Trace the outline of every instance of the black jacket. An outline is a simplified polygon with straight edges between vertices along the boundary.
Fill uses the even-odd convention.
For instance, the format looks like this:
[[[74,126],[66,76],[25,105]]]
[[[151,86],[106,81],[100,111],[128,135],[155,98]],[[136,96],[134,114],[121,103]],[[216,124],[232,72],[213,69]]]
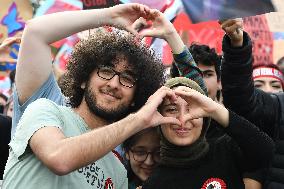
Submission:
[[[8,145],[10,141],[11,130],[11,126],[12,122],[11,118],[2,114],[0,114],[0,180],[4,179],[3,178],[3,175],[6,163],[8,158],[9,152],[9,147]]]
[[[243,116],[267,133],[275,142],[276,148],[275,155],[269,170],[267,178],[265,182],[265,188],[272,189],[284,189],[284,120],[284,93],[274,94],[269,94],[255,88],[253,84],[252,73],[253,69],[252,68],[253,61],[252,54],[252,43],[247,33],[244,33],[244,43],[242,47],[236,48],[231,47],[229,37],[225,35],[223,42],[223,56],[222,73],[221,77],[224,105],[234,111],[238,114]]]

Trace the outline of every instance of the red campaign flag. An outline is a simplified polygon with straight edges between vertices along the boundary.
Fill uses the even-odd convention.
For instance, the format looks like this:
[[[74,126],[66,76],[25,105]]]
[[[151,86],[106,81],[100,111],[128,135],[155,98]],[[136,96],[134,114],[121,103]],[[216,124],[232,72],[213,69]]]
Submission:
[[[176,18],[173,23],[176,29],[181,36],[181,37],[186,45],[188,46],[192,43],[206,44],[212,48],[215,48],[217,53],[220,54],[222,53],[222,40],[224,33],[224,32],[220,27],[219,23],[217,21],[203,22],[197,24],[193,24],[191,20],[189,18],[185,13],[180,13]],[[166,66],[171,64],[173,60],[171,50],[169,46],[165,43],[163,44],[162,57],[163,62]]]

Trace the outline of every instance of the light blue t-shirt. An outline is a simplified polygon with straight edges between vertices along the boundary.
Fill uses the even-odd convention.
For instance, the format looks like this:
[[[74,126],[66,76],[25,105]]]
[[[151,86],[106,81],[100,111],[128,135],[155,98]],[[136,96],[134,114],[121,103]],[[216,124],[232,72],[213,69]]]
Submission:
[[[62,93],[58,85],[55,77],[53,73],[52,72],[46,81],[26,102],[21,105],[20,106],[18,95],[16,88],[16,86],[14,86],[13,95],[13,101],[14,99],[13,109],[12,125],[11,134],[11,138],[13,138],[17,126],[20,119],[28,105],[35,101],[36,100],[41,98],[45,98],[50,100],[54,102],[59,105],[68,106],[67,101],[68,101]],[[114,149],[122,156],[124,156],[124,153],[120,145]]]
[[[44,98],[49,99],[57,104],[62,105],[66,105],[66,100],[61,91],[56,81],[55,77],[53,73],[51,73],[49,77],[43,85],[34,93],[33,94],[24,104],[20,105],[18,96],[16,86],[14,87],[13,94],[13,99],[14,103],[13,108],[12,127],[11,132],[11,137],[12,139],[15,133],[16,127],[22,115],[29,104],[40,98]]]
[[[63,176],[58,176],[47,168],[35,155],[29,146],[29,141],[35,132],[46,126],[51,127],[56,127],[60,129],[66,137],[74,137],[91,131],[83,119],[69,107],[60,106],[47,99],[38,99],[27,107],[16,129],[15,135],[10,143],[10,148],[9,157],[5,168],[3,180],[3,189],[17,189],[21,188],[26,189],[95,189],[126,189],[128,185],[127,172],[120,160],[111,152],[110,152],[100,159],[88,165]]]

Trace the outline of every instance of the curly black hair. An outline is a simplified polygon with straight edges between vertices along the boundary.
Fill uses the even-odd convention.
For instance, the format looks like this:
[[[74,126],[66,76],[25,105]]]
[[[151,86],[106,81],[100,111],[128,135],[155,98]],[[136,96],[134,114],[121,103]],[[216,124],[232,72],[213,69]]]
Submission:
[[[131,108],[130,112],[136,111],[144,105],[150,95],[151,95],[164,84],[165,78],[164,74],[165,69],[160,59],[148,47],[141,43],[141,40],[136,36],[125,31],[116,28],[111,30],[103,28],[98,28],[95,32],[86,39],[81,40],[75,47],[74,51],[72,53],[67,66],[67,71],[64,75],[64,79],[61,80],[62,91],[65,96],[69,98],[71,107],[77,107],[80,105],[84,95],[85,90],[81,88],[81,84],[85,82],[87,83],[91,75],[95,69],[102,65],[112,65],[113,61],[116,60],[117,56],[123,55],[128,61],[129,66],[134,69],[135,75],[138,79],[136,83],[136,89],[133,101],[135,105]]]

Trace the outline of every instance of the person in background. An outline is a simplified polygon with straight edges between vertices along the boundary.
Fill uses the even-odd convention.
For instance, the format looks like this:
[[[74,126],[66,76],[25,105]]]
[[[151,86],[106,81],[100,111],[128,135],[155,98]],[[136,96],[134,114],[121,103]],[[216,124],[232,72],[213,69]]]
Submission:
[[[1,114],[0,115],[0,155],[0,178],[1,182],[2,182],[5,166],[8,158],[9,152],[9,146],[10,138],[11,126],[12,122],[11,117]],[[1,187],[1,183],[0,185]]]
[[[13,92],[13,88],[15,83],[15,79],[16,69],[12,70],[9,74],[10,84],[10,88],[8,93],[12,96]]]
[[[2,93],[0,93],[0,105],[1,109],[0,120],[0,168],[0,188],[1,188],[4,171],[6,163],[8,158],[9,152],[9,143],[11,138],[11,134],[12,121],[11,117],[3,114],[6,110],[7,105],[8,97]],[[10,37],[8,38],[7,38],[1,43],[0,48],[0,62],[4,62],[15,63],[17,62],[17,60],[10,58],[9,54],[11,49],[11,45],[15,43],[20,43],[21,40],[20,37]]]
[[[6,105],[8,98],[7,96],[2,93],[0,93],[0,113],[3,114],[4,110],[4,106]]]
[[[208,96],[212,99],[216,101],[219,101],[221,89],[221,82],[220,78],[221,74],[221,58],[216,52],[214,48],[210,48],[208,45],[200,44],[194,44],[194,43],[190,45],[189,50],[191,53],[198,67],[201,71],[203,76],[203,79],[208,90]]]
[[[224,99],[224,105],[234,111],[238,114],[246,118],[270,136],[274,141],[276,148],[273,159],[270,164],[267,175],[264,177],[263,188],[266,189],[284,189],[284,133],[284,92],[276,93],[268,93],[258,89],[254,86],[253,75],[252,41],[247,33],[242,30],[243,26],[243,23],[241,19],[231,19],[221,23],[222,28],[225,30],[226,34],[223,39],[223,59],[221,77],[223,97]]]
[[[14,101],[13,100],[13,96],[11,96],[8,100],[4,107],[4,109],[3,114],[8,116],[12,118],[13,118],[13,107]]]
[[[19,37],[7,37],[0,45],[0,63],[4,62],[15,63],[17,62],[17,60],[10,57],[10,53],[11,47],[14,43],[19,43],[21,42],[21,38]],[[7,96],[1,93],[0,96],[0,106],[1,106],[0,110],[1,110],[0,112],[3,113],[4,109],[5,104],[6,105],[8,98]],[[11,92],[9,89],[8,94],[8,95],[12,93]],[[10,72],[9,77],[11,73],[12,72]]]
[[[252,75],[255,87],[264,91],[264,92],[273,93],[283,92],[284,86],[284,77],[282,72],[277,65],[270,63],[272,64],[267,64],[261,63],[263,64],[253,64],[253,73]]]
[[[129,185],[128,189],[136,189],[136,187],[141,186],[148,178],[151,174],[154,169],[158,164],[160,159],[160,138],[157,131],[157,128],[148,128],[137,133],[129,138],[123,142],[122,147],[124,151],[125,155],[125,161],[126,168],[128,173]]]

